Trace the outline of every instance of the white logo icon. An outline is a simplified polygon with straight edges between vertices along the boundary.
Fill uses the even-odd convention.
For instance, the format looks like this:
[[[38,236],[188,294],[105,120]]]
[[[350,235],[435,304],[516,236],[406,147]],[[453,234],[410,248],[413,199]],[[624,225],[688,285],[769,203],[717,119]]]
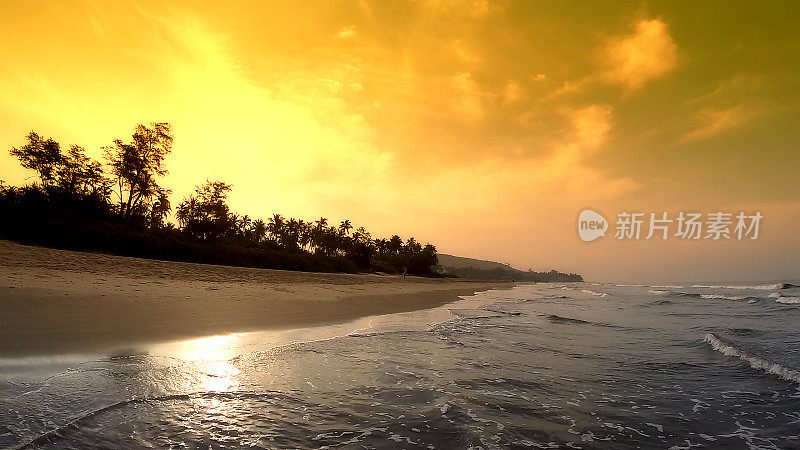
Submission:
[[[601,237],[605,236],[605,233],[608,228],[608,222],[602,215],[590,209],[582,210],[578,219],[578,232],[581,239],[586,242],[592,241]]]

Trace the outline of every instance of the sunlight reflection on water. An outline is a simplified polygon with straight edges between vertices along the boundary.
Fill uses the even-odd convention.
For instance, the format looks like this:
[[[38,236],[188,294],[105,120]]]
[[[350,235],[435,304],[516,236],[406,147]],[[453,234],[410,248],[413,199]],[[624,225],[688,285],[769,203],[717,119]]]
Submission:
[[[239,378],[240,370],[234,366],[231,360],[237,353],[242,337],[241,333],[226,335],[214,336],[167,344],[163,345],[172,349],[172,355],[185,361],[191,361],[195,376],[190,378],[198,381],[191,391],[200,391],[228,392],[237,390],[242,382]]]

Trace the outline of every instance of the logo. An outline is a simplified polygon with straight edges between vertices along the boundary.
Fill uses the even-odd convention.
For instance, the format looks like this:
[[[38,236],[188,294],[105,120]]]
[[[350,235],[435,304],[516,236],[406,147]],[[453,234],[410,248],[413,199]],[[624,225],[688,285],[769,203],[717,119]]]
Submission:
[[[581,239],[586,242],[589,242],[604,236],[606,231],[608,228],[608,221],[600,214],[590,209],[586,209],[580,212],[578,220],[578,232]]]
[[[761,221],[764,217],[758,210],[751,214],[743,211],[737,213],[719,211],[707,213],[681,211],[672,215],[666,211],[645,213],[622,211],[616,217],[614,240],[649,240],[653,239],[666,240],[670,238],[685,240],[709,240],[713,241],[726,240],[755,240],[759,237]],[[589,242],[604,237],[609,227],[608,221],[599,213],[590,209],[586,209],[580,212],[578,220],[578,232],[582,241]]]

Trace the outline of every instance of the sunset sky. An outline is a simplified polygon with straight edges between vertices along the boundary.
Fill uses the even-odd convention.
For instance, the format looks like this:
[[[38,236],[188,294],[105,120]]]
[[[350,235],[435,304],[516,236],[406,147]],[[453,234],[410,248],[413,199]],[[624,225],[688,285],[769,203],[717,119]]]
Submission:
[[[349,219],[380,236],[396,233],[434,243],[440,252],[511,263],[521,269],[575,271],[594,281],[770,280],[800,277],[800,17],[796,3],[728,2],[533,2],[438,0],[434,1],[204,2],[2,1],[0,36],[0,180],[19,185],[31,176],[6,152],[33,129],[62,143],[83,145],[94,158],[115,138],[129,139],[135,124],[164,120],[174,125],[175,145],[164,186],[173,190],[173,205],[209,178],[232,183],[231,208],[255,218],[279,214],[301,218]],[[612,233],[590,244],[578,239],[576,217],[583,208],[595,209],[613,222],[618,212],[762,212],[761,236],[755,241],[617,241]]]

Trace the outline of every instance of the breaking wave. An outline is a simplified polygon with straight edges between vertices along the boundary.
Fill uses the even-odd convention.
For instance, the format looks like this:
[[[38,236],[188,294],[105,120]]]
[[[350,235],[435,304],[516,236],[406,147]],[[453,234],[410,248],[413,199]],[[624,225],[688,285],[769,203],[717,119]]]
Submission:
[[[722,289],[751,290],[774,290],[795,288],[799,286],[788,283],[777,283],[775,284],[753,285],[693,285],[690,287],[697,288]]]
[[[582,289],[581,292],[582,292],[596,296],[601,297],[608,297],[609,295],[610,294],[597,292],[590,290],[586,289]]]
[[[764,297],[749,295],[743,295],[739,296],[719,294],[707,294],[687,292],[666,290],[648,290],[651,294],[663,296],[686,297],[702,299],[740,300],[763,300]]]
[[[800,303],[800,297],[794,296],[784,296],[778,293],[773,294],[769,294],[771,298],[775,298],[775,302],[779,303],[788,304],[796,304]]]
[[[714,299],[737,300],[741,300],[749,298],[753,298],[752,297],[742,296],[727,296],[719,294],[702,294],[701,293],[700,298],[705,299]]]
[[[736,357],[748,363],[751,368],[762,371],[769,374],[777,376],[782,379],[800,384],[800,372],[785,367],[779,364],[771,362],[749,354],[730,345],[722,341],[711,333],[705,335],[704,341],[709,344],[711,348],[729,357]]]
[[[545,317],[552,322],[556,323],[567,324],[590,324],[590,322],[584,320],[566,317],[560,316],[554,314],[550,314]]]

